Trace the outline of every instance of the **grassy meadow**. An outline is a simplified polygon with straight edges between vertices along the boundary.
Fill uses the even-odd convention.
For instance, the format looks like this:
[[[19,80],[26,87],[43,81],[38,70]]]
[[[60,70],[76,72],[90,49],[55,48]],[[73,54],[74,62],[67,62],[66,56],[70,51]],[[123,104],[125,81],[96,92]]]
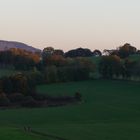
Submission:
[[[65,138],[68,140],[125,140],[140,139],[140,83],[138,82],[121,81],[101,80],[93,80],[89,81],[64,83],[53,84],[38,86],[38,91],[45,94],[54,95],[74,95],[75,92],[78,91],[83,95],[83,102],[79,104],[63,106],[63,107],[36,108],[32,109],[0,109],[0,138],[4,140],[9,140],[7,136],[12,136],[14,140],[18,139],[43,140],[54,140],[53,138],[47,137],[42,137],[28,133],[23,131],[23,126],[31,126],[32,129],[40,132]]]

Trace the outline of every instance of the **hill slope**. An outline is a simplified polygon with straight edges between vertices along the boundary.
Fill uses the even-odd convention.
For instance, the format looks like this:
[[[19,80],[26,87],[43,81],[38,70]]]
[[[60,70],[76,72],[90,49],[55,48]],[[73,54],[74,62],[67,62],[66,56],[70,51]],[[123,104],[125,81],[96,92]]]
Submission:
[[[0,51],[6,50],[12,48],[18,48],[26,50],[32,52],[38,52],[42,51],[38,49],[23,43],[14,41],[8,41],[0,40]]]

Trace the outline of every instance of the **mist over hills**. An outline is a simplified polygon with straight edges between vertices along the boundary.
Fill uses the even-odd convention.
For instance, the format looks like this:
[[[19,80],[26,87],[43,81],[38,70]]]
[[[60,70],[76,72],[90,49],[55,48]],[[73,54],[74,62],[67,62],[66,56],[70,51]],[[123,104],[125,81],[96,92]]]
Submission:
[[[40,52],[41,50],[34,47],[28,45],[21,42],[12,41],[0,40],[0,51],[9,50],[7,49],[14,48],[18,48],[26,50],[32,52]]]

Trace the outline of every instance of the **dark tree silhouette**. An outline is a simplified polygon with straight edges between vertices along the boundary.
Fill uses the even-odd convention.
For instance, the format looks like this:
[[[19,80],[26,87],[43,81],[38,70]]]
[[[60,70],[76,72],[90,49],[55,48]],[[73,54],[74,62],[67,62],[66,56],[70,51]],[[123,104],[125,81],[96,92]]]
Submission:
[[[71,50],[65,53],[65,56],[68,57],[87,57],[92,56],[92,53],[90,49],[78,48],[77,49]]]
[[[102,56],[102,55],[101,51],[96,49],[96,50],[93,51],[93,56]]]

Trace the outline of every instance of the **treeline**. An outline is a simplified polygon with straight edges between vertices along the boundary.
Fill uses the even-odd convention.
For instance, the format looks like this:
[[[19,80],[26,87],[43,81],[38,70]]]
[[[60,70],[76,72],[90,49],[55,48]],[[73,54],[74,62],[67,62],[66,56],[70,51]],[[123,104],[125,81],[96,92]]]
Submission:
[[[136,54],[140,54],[140,50],[137,50],[137,48],[128,43],[125,43],[124,45],[117,48],[118,49],[110,50],[106,50],[105,48],[104,53],[107,55],[116,55],[123,59],[128,57],[130,55]]]
[[[130,55],[139,54],[139,50],[138,50],[134,47],[127,43],[125,44],[117,49],[118,50],[112,50],[108,51],[107,50],[108,54],[107,56],[103,56],[99,64],[99,71],[101,75],[103,78],[116,79],[131,79],[140,80],[140,61],[138,60],[133,60],[130,58],[129,57]]]
[[[14,48],[4,51],[0,51],[0,68],[6,67],[6,66],[10,65],[15,66],[13,67],[17,70],[28,70],[33,68],[34,66],[35,68],[36,62],[37,64],[40,60],[40,55],[39,53],[35,53],[29,52],[25,50],[21,49]]]
[[[78,48],[76,49],[74,49],[69,51],[65,53],[65,57],[84,57],[97,56],[102,56],[102,54],[100,50],[94,50],[93,53],[90,49]]]
[[[45,94],[37,93],[36,89],[36,85],[39,83],[37,74],[33,73],[27,74],[19,73],[12,76],[0,78],[0,106],[15,107],[38,107],[55,106],[66,105],[72,103],[76,103],[82,100],[82,97],[80,93],[78,92],[70,96],[50,96],[49,94]]]
[[[5,51],[0,52],[0,67],[6,66],[8,65],[12,65],[15,69],[16,70],[27,72],[29,75],[30,73],[30,71],[37,71],[37,74],[36,72],[39,81],[43,84],[44,83],[60,82],[73,81],[84,80],[89,79],[89,74],[94,71],[95,67],[95,66],[90,59],[82,57],[76,57],[72,58],[68,57],[65,56],[63,51],[61,50],[55,50],[51,47],[48,47],[44,49],[41,54],[28,52],[24,50],[20,49],[12,49]],[[34,75],[30,74],[32,75],[34,79]],[[83,49],[84,51],[87,49]],[[78,51],[79,53],[79,48]]]
[[[94,72],[95,66],[88,58],[79,57],[77,58],[72,58],[66,57],[62,54],[60,50],[55,51],[51,52],[51,48],[47,48],[47,52],[46,50],[42,52],[42,56],[38,59],[40,61],[35,61],[34,56],[35,58],[38,54],[31,54],[23,50],[17,49],[13,51],[14,50],[11,50],[0,52],[0,63],[3,65],[13,65],[19,72],[10,76],[0,78],[0,106],[10,106],[14,105],[21,106],[34,107],[49,105],[53,106],[56,105],[61,105],[69,103],[78,102],[81,100],[81,94],[79,93],[75,93],[75,95],[71,96],[56,97],[52,97],[48,95],[43,95],[39,93],[36,92],[36,85],[43,84],[58,82],[78,81],[90,79],[90,73]],[[20,59],[15,59],[18,58]]]

